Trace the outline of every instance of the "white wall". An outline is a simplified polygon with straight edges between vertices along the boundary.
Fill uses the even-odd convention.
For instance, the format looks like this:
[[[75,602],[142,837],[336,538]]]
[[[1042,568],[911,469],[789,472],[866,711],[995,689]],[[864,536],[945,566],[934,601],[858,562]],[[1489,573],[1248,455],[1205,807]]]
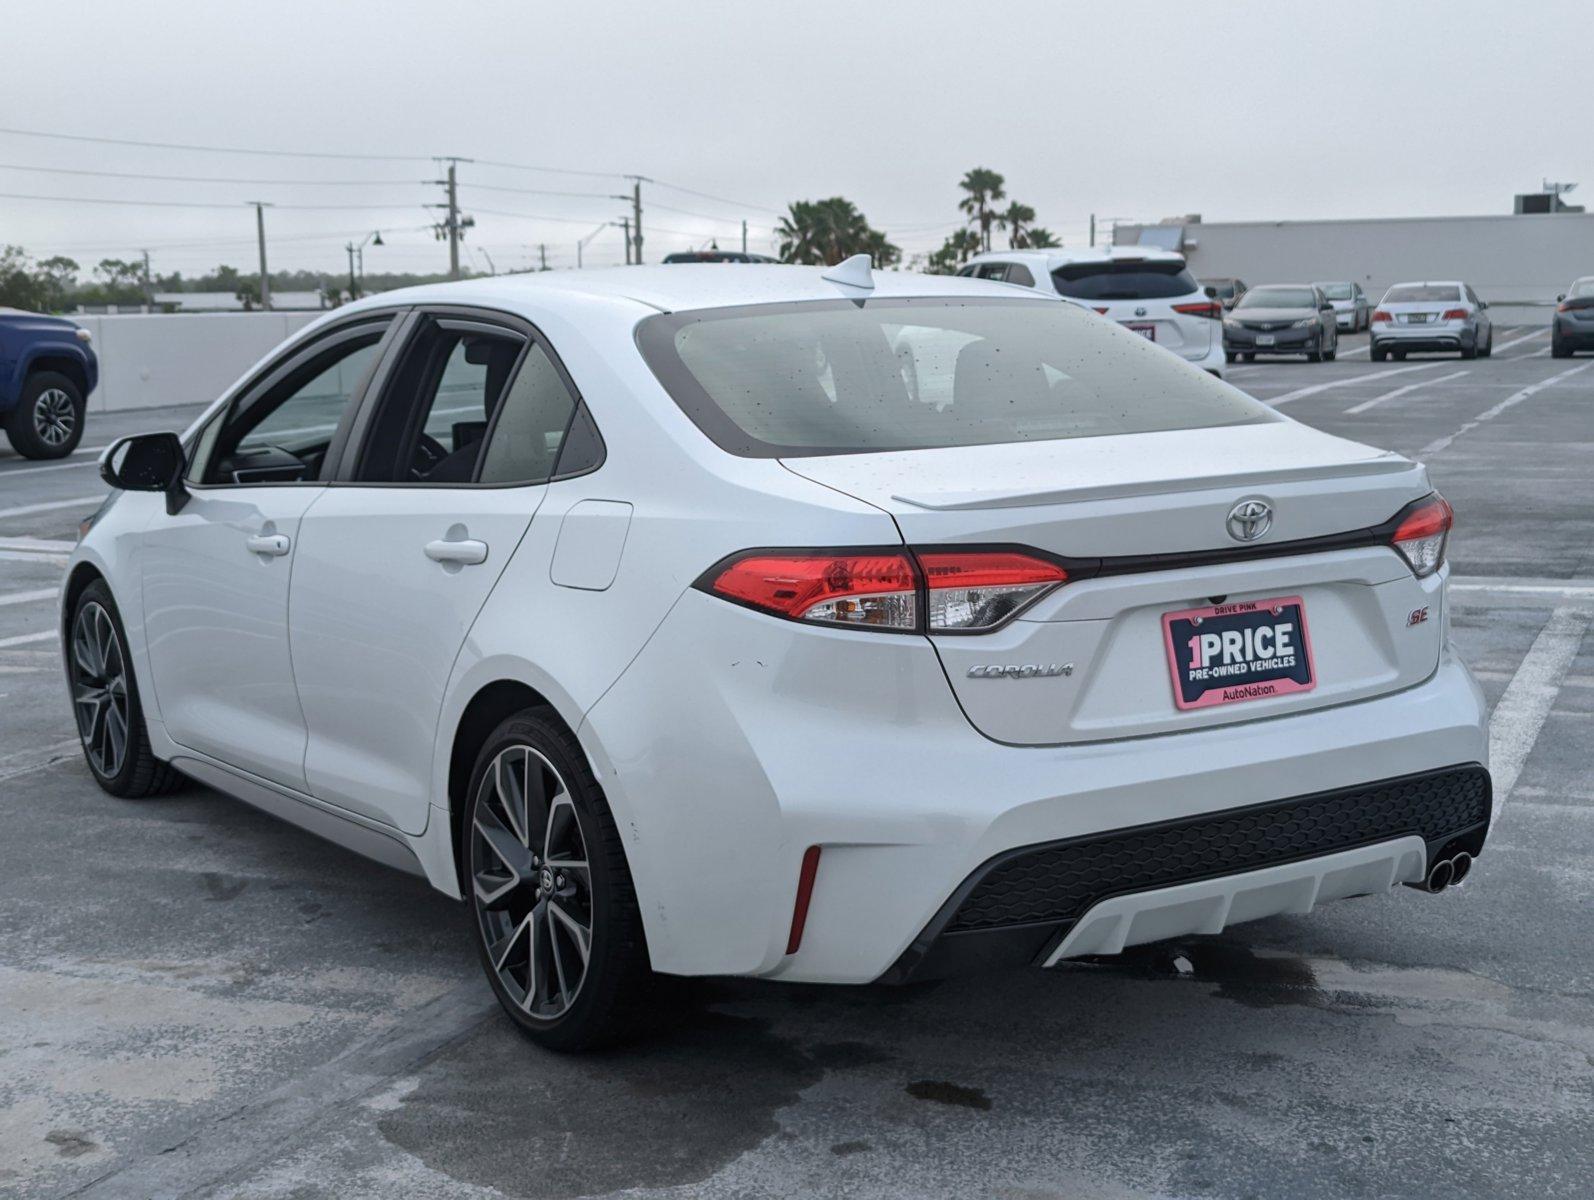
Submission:
[[[88,401],[91,412],[203,403],[214,399],[275,346],[321,314],[311,312],[271,313],[75,315],[73,321],[91,332],[100,367],[100,383]]]
[[[1594,274],[1594,213],[1316,221],[1190,223],[1184,227],[1186,254],[1196,276],[1239,276],[1249,285],[1320,280],[1358,280],[1375,301],[1389,285],[1405,280],[1458,279],[1471,283],[1480,296],[1498,309],[1496,321],[1548,323],[1555,298],[1577,276]],[[1115,228],[1116,243],[1136,243],[1142,226],[1120,225]]]

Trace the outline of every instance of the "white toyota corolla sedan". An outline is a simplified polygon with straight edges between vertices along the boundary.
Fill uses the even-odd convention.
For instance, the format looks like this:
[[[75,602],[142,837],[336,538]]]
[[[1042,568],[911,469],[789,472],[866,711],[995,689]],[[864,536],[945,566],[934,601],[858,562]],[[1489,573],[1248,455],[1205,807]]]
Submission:
[[[665,976],[728,975],[842,983],[895,981],[1100,954],[1413,883],[1436,891],[1466,874],[1491,821],[1484,700],[1448,641],[1444,554],[1452,514],[1418,463],[1306,428],[1093,313],[996,282],[871,272],[853,259],[837,268],[673,266],[481,279],[384,294],[331,312],[264,359],[187,431],[124,438],[101,466],[114,489],[73,554],[61,598],[66,672],[89,767],[113,795],[147,796],[190,776],[466,900],[488,980],[514,1021],[544,1044],[571,1049],[615,1037],[650,1007]]]

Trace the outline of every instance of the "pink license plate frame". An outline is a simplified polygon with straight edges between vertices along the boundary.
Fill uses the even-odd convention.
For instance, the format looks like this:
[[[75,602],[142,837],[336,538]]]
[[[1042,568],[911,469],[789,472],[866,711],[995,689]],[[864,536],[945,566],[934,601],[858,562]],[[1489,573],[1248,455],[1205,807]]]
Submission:
[[[1163,613],[1162,626],[1174,701],[1177,708],[1186,711],[1313,691],[1317,684],[1317,674],[1303,598],[1297,595],[1236,602]],[[1259,622],[1276,609],[1281,610],[1279,616],[1293,608],[1299,623],[1301,650],[1305,660],[1306,680],[1283,677],[1253,681],[1232,679],[1227,683],[1220,679],[1192,698],[1186,698],[1185,679],[1186,668],[1181,665],[1180,653],[1190,647],[1177,644],[1185,639],[1174,627],[1181,622],[1199,624],[1210,620],[1233,625],[1237,618],[1255,615]]]

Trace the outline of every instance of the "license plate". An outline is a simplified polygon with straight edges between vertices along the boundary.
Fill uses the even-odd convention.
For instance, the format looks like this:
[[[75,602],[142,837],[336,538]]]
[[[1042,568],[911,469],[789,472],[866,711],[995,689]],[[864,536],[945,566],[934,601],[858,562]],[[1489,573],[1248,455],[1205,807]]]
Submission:
[[[1257,346],[1271,346],[1276,344],[1276,339],[1275,335],[1269,334],[1261,334],[1256,337]]]
[[[1126,323],[1126,327],[1131,331],[1139,334],[1149,340],[1156,341],[1156,329],[1154,324],[1146,324]]]
[[[1429,318],[1427,314],[1412,314],[1407,317],[1407,324],[1426,324]]]
[[[1315,688],[1315,675],[1302,598],[1295,596],[1233,603],[1167,613],[1162,618],[1176,707],[1186,710],[1305,692]]]

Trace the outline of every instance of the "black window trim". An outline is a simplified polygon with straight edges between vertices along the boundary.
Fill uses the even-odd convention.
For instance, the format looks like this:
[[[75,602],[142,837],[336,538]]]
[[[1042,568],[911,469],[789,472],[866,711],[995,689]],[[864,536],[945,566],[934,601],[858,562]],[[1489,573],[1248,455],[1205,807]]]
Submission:
[[[403,323],[404,309],[362,310],[317,332],[316,336],[294,343],[246,383],[206,421],[195,427],[194,436],[184,452],[190,455],[201,444],[210,421],[226,422],[257,404],[296,371],[341,342],[358,339],[379,323],[385,326],[376,344],[376,353],[350,395],[324,456],[321,479],[236,482],[203,482],[210,464],[188,463],[184,473],[199,468],[197,481],[184,481],[189,490],[202,491],[244,488],[324,487],[334,482],[342,468],[352,427],[383,364],[390,355],[395,333]]]
[[[549,338],[535,324],[516,313],[486,307],[424,302],[407,308],[402,337],[389,347],[376,374],[362,395],[360,409],[352,423],[339,470],[326,481],[333,487],[400,488],[430,487],[436,489],[463,490],[543,487],[596,472],[607,462],[607,446],[596,418]],[[357,478],[357,468],[382,398],[414,334],[429,320],[445,327],[501,335],[506,331],[523,339],[526,343],[505,384],[505,396],[512,387],[533,344],[542,348],[573,401],[552,475],[546,480],[491,483],[475,480],[429,484],[424,481],[370,481]],[[598,451],[592,464],[578,471],[561,472],[559,466],[574,423],[583,410],[594,435]],[[498,404],[484,436],[473,475],[479,471],[502,408]]]

